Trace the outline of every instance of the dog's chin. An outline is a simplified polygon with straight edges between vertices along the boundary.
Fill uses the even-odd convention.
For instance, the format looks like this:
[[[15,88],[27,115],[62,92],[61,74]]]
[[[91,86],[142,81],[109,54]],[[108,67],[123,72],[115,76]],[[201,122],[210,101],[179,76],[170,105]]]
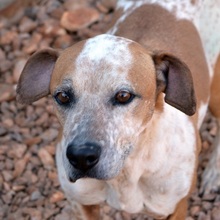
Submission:
[[[84,173],[78,170],[75,170],[71,172],[68,175],[69,181],[73,183],[80,179],[85,178],[91,178],[99,180],[106,181],[112,179],[116,176],[117,176],[119,172],[114,173],[114,175],[112,172],[112,174],[105,172],[98,172],[94,170],[90,170],[90,171]]]

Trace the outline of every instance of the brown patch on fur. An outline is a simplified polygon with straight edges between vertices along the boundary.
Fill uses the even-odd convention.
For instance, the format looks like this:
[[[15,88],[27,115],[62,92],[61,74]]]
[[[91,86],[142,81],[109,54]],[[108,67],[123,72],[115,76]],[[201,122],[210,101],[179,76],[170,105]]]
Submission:
[[[191,0],[191,4],[195,5],[197,2],[197,0]]]
[[[50,87],[51,94],[55,90],[58,85],[62,84],[63,79],[67,77],[74,72],[75,68],[75,62],[78,56],[82,50],[85,43],[85,41],[80,41],[82,42],[77,43],[61,52],[60,56],[57,60],[53,73],[51,78]]]
[[[211,87],[211,92],[210,103],[209,105],[212,112],[214,116],[220,118],[220,56],[219,54],[216,65],[215,66],[214,72],[214,76]]]
[[[150,119],[153,113],[155,103],[156,99],[156,76],[154,64],[151,57],[147,52],[147,50],[146,50],[139,45],[133,42],[130,46],[130,50],[132,51],[133,61],[131,69],[129,71],[127,79],[131,82],[135,89],[135,91],[139,96],[140,94],[141,101],[134,110],[134,115],[142,120],[144,118],[145,123]]]
[[[167,220],[185,220],[186,216],[187,206],[187,198],[183,198],[178,204],[174,213],[169,217],[168,218]]]
[[[208,69],[201,41],[198,33],[195,27],[190,21],[182,20],[177,21],[174,15],[173,15],[161,7],[156,5],[143,5],[126,18],[124,22],[119,25],[116,35],[128,38],[133,40],[139,43],[150,51],[154,52],[157,51],[163,51],[167,53],[171,54],[177,57],[185,63],[186,63],[192,73],[197,101],[199,106],[201,101],[206,102],[208,98],[209,94],[209,78]]]
[[[91,205],[85,206],[86,205],[82,206],[82,208],[87,218],[88,219],[92,220],[96,220],[100,219],[100,206],[98,205]]]

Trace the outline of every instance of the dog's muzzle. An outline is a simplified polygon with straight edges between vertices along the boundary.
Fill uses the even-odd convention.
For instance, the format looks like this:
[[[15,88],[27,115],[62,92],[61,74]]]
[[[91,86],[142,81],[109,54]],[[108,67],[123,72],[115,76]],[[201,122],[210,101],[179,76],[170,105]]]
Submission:
[[[86,143],[83,145],[77,145],[73,143],[70,143],[67,148],[66,155],[71,165],[76,169],[82,172],[83,173],[85,173],[95,166],[98,162],[100,157],[101,151],[101,147],[98,145],[94,143]]]

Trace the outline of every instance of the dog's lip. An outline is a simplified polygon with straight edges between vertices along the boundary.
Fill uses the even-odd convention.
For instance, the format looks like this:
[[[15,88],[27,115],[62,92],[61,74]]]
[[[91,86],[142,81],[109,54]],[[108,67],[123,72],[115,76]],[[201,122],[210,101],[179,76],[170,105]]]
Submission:
[[[69,176],[68,178],[70,182],[75,183],[76,181],[76,179],[73,179],[73,178]]]

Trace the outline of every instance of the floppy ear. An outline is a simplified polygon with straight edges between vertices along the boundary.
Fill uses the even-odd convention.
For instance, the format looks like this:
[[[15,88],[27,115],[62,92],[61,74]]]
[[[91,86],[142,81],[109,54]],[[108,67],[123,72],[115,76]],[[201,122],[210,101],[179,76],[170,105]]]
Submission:
[[[55,50],[51,49],[44,49],[38,52],[37,52],[30,57],[25,66],[22,72],[18,82],[17,89],[17,101],[24,104],[29,104],[49,94],[49,90],[51,75],[54,68],[55,63],[59,55],[59,52]]]
[[[191,73],[187,65],[177,58],[171,55],[167,54],[157,54],[152,56],[156,67],[157,89],[158,95],[161,91],[165,93],[165,102],[178,109],[186,114],[190,116],[194,114],[196,110],[196,101],[194,89],[193,85],[193,81]]]

